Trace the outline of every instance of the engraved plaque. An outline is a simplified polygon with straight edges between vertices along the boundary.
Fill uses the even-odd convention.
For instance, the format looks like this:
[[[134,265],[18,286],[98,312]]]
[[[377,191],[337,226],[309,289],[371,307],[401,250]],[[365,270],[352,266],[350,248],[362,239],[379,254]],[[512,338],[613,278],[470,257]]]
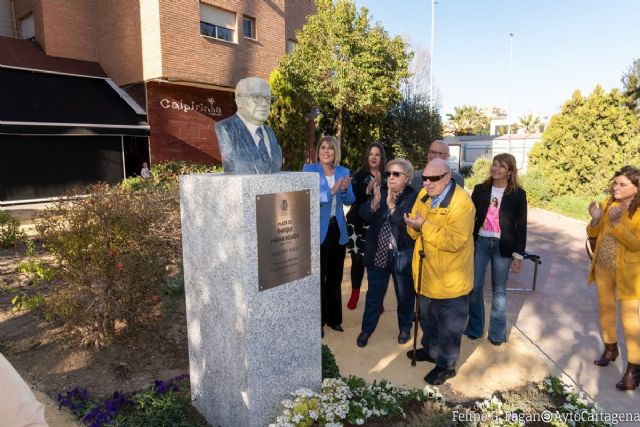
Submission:
[[[310,218],[310,190],[256,195],[256,201],[258,257],[259,290],[262,291],[311,275]]]

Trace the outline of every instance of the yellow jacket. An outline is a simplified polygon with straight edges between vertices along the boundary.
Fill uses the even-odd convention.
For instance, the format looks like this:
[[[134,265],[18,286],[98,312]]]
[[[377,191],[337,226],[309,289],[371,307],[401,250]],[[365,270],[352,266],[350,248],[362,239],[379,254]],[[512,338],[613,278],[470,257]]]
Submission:
[[[594,269],[603,239],[608,231],[616,238],[616,270],[615,275],[617,294],[618,299],[625,300],[640,300],[640,209],[636,210],[632,218],[629,218],[628,212],[622,214],[621,220],[615,227],[611,227],[611,221],[607,208],[611,206],[611,202],[607,199],[603,204],[603,216],[595,227],[587,226],[587,233],[589,237],[598,237],[591,264],[589,274],[588,283],[592,283],[594,279]]]
[[[416,240],[412,263],[412,267],[415,286],[418,290],[419,251],[424,249],[425,257],[423,264],[421,294],[429,298],[440,299],[456,298],[470,293],[473,287],[473,268],[474,246],[473,232],[475,212],[475,208],[467,192],[459,186],[455,186],[440,204],[438,208],[430,209],[431,200],[424,189],[421,190],[411,212],[412,217],[419,214],[425,221],[419,231],[408,226],[407,230],[409,235]]]

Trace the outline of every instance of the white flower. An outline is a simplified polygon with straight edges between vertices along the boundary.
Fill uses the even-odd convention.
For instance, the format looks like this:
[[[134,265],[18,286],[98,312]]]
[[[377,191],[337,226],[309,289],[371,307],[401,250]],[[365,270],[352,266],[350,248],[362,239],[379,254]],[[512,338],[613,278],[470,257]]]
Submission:
[[[364,419],[360,418],[359,417],[356,421],[356,425],[363,425],[365,421]]]

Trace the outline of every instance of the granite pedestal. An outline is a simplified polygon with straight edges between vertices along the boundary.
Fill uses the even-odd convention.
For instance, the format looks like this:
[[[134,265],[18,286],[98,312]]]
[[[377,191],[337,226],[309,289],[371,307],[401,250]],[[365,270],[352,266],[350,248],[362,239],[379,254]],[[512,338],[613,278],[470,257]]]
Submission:
[[[320,289],[319,276],[319,183],[317,173],[277,173],[266,175],[240,175],[206,174],[182,176],[180,183],[184,268],[191,388],[194,405],[213,426],[264,426],[274,421],[279,412],[279,402],[301,387],[319,390],[321,385]],[[269,289],[259,290],[257,224],[256,195],[309,190],[310,210],[310,244],[311,266],[309,275]]]

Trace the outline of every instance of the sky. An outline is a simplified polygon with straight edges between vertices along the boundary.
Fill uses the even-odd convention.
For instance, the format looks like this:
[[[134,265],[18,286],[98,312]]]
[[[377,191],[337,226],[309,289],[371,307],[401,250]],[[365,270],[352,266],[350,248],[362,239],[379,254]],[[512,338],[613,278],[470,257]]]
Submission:
[[[433,68],[434,87],[440,98],[441,114],[453,112],[453,107],[468,104],[483,107],[497,106],[507,110],[511,91],[512,118],[530,113],[541,116],[549,116],[559,112],[562,105],[578,89],[586,96],[599,84],[608,91],[615,87],[621,87],[620,78],[636,58],[640,57],[640,0],[438,0],[435,6],[435,26]],[[374,21],[379,21],[390,34],[408,38],[413,44],[429,50],[431,42],[431,0],[355,0],[357,5],[366,7]],[[510,33],[514,34],[512,40],[512,85],[509,91],[509,71]]]

